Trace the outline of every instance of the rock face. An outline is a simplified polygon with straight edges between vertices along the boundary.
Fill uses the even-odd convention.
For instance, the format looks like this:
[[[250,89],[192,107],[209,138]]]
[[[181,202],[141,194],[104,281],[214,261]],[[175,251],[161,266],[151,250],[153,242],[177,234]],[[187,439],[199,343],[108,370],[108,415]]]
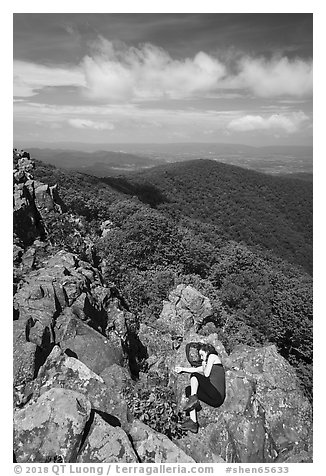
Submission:
[[[159,318],[156,323],[161,329],[178,336],[184,336],[186,332],[193,328],[196,330],[212,315],[212,307],[208,298],[204,296],[191,286],[186,286],[180,283],[175,290],[170,293],[168,302],[164,300],[163,309]]]
[[[45,220],[47,213],[52,211],[61,212],[65,209],[65,207],[57,192],[57,186],[50,187],[49,185],[38,182],[33,179],[33,173],[35,165],[33,160],[17,152],[14,155],[14,168],[13,172],[14,184],[14,206],[13,227],[16,234],[22,241],[25,245],[29,245],[37,238],[45,239],[47,235]]]
[[[193,463],[196,461],[191,457],[189,456],[165,436],[153,430],[138,420],[134,420],[129,432],[134,447],[142,463]]]
[[[130,463],[138,463],[138,459],[132,447],[127,435],[121,428],[112,426],[104,421],[96,412],[88,434],[84,444],[79,453],[77,460],[78,463],[109,463],[113,462]]]
[[[46,349],[55,343],[59,343],[64,348],[69,348],[85,361],[97,372],[101,372],[105,367],[115,363],[122,364],[128,357],[129,346],[134,332],[133,315],[124,308],[114,287],[110,288],[102,286],[100,273],[88,263],[80,260],[73,254],[64,251],[60,251],[50,258],[44,267],[30,272],[14,296],[14,306],[17,317],[26,324],[26,340]],[[97,345],[97,352],[93,351]]]
[[[78,391],[87,397],[90,402],[93,409],[106,414],[111,415],[111,420],[115,425],[128,426],[127,405],[114,387],[109,389],[105,384],[103,379],[92,371],[84,364],[76,358],[67,356],[58,346],[55,346],[44,364],[40,369],[38,376],[34,381],[32,402],[38,397],[51,388],[61,387],[66,389]]]
[[[26,383],[32,381],[35,376],[36,366],[36,361],[37,345],[26,341],[25,328],[25,324],[20,321],[13,321],[13,372],[14,386],[26,385]]]
[[[79,446],[81,442],[83,429],[90,415],[91,406],[88,400],[80,393],[65,389],[55,388],[45,393],[34,403],[29,405],[25,408],[16,412],[14,418],[14,449],[17,462],[36,462],[43,463],[53,461],[59,456],[65,461],[70,461],[76,458]]]
[[[55,326],[56,342],[60,343],[61,349],[77,358],[87,366],[91,370],[97,374],[99,374],[108,367],[114,364],[124,365],[124,356],[121,346],[120,339],[114,339],[105,337],[76,317],[71,308],[66,308],[64,312],[58,318]]]

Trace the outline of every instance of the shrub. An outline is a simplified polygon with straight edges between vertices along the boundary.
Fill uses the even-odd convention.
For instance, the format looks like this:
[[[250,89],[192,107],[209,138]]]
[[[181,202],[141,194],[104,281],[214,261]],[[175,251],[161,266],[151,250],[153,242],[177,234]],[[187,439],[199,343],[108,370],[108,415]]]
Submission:
[[[123,395],[134,417],[138,419],[153,429],[165,435],[170,439],[175,438],[181,438],[185,433],[180,429],[181,413],[177,411],[177,405],[174,394],[171,388],[162,385],[157,385],[154,387],[146,386],[142,381],[128,387],[123,390]]]

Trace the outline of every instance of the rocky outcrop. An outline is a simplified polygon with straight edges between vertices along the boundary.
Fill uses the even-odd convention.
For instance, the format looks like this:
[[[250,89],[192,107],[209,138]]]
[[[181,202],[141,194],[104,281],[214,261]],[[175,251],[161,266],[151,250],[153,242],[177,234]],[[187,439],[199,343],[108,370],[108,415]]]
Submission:
[[[157,432],[138,420],[134,420],[129,432],[134,447],[142,463],[193,463],[196,461],[183,451],[165,436]]]
[[[226,371],[226,400],[220,408],[215,409],[202,402],[198,415],[200,427],[198,435],[189,433],[174,442],[198,462],[222,460],[228,462],[268,462],[301,459],[307,461],[312,453],[312,412],[311,405],[302,392],[295,372],[289,363],[278,354],[275,346],[256,348],[245,346],[239,346],[228,356],[216,333],[204,336],[197,333],[209,318],[209,307],[198,293],[191,292],[192,306],[184,304],[183,296],[186,286],[179,286],[169,297],[170,301],[165,303],[160,317],[152,329],[142,324],[140,330],[141,338],[146,343],[149,353],[149,364],[148,375],[160,375],[164,382],[174,390],[178,403],[178,408],[182,409],[189,391],[189,374],[177,374],[173,371],[176,365],[189,367],[185,351],[186,344],[190,342],[204,342],[211,343],[219,353]],[[176,334],[182,335],[180,339],[176,339]]]
[[[95,373],[99,374],[108,367],[114,364],[123,365],[125,364],[124,356],[119,337],[112,338],[114,336],[105,337],[76,317],[71,308],[66,308],[56,321],[55,328],[55,341],[60,344],[61,349],[70,355],[74,356],[82,362],[91,370]]]
[[[57,457],[61,457],[65,461],[71,461],[75,460],[82,439],[83,431],[86,423],[90,416],[91,408],[89,401],[81,394],[77,392],[60,388],[53,388],[46,392],[38,398],[36,402],[21,410],[16,411],[14,417],[14,450],[17,462],[34,462],[43,463],[54,461]]]
[[[212,343],[218,351],[226,370],[226,400],[220,408],[215,409],[203,403],[199,416],[200,429],[198,435],[188,435],[175,442],[193,457],[201,442],[211,452],[227,462],[261,462],[284,461],[289,454],[312,453],[312,410],[310,404],[301,392],[298,380],[294,371],[288,362],[277,353],[275,345],[256,349],[245,346],[238,347],[228,356],[215,333],[205,338],[190,331],[179,348],[173,355],[165,358],[164,362],[169,370],[170,379],[169,383],[174,389],[181,408],[185,401],[185,390],[189,383],[189,378],[186,374],[176,375],[173,370],[176,364],[183,366],[189,366],[185,356],[185,346],[188,342],[199,341]],[[200,453],[198,462],[205,462],[204,453]]]
[[[34,161],[30,159],[29,154],[20,153],[14,150],[14,168],[13,172],[14,184],[14,190],[13,194],[14,200],[14,204],[13,227],[16,234],[22,241],[26,245],[30,245],[37,237],[43,240],[47,237],[46,220],[49,212],[57,212],[61,213],[65,210],[65,206],[59,196],[56,185],[52,187],[48,185],[34,180],[34,169],[35,165]]]
[[[127,435],[120,427],[114,427],[106,422],[96,413],[92,422],[84,444],[79,453],[77,459],[77,463],[109,463],[113,462],[128,463],[139,463],[138,459]]]
[[[14,297],[14,307],[18,318],[25,323],[27,340],[43,348],[49,348],[50,344],[59,343],[65,348],[69,348],[78,355],[83,356],[89,364],[92,359],[95,371],[100,372],[107,366],[117,363],[122,364],[135,328],[133,315],[123,308],[119,295],[114,287],[104,287],[99,272],[88,263],[80,260],[71,253],[60,251],[47,260],[46,266],[40,269],[32,271],[25,277],[25,281],[17,291]],[[96,353],[93,352],[97,344],[99,346]],[[91,327],[97,331],[92,331]]]
[[[170,293],[168,301],[164,301],[163,305],[163,309],[158,320],[156,322],[157,327],[164,331],[168,331],[170,334],[183,337],[187,331],[193,328],[197,330],[206,322],[208,318],[212,316],[212,307],[208,298],[204,296],[191,286],[186,286],[180,283],[175,290]]]
[[[121,395],[117,391],[114,387],[110,388],[106,385],[103,379],[75,357],[68,356],[61,350],[59,346],[55,346],[44,364],[40,369],[37,377],[34,381],[32,391],[33,395],[32,402],[49,389],[58,387],[78,391],[86,396],[90,402],[93,409],[111,416],[112,423],[119,426],[128,427],[128,415],[127,406]]]

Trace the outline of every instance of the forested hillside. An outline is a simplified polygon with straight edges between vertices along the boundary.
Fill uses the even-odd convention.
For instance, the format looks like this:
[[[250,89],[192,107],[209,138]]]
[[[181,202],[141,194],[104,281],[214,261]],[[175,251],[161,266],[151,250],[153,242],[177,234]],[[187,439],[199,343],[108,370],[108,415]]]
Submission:
[[[157,167],[139,174],[133,174],[121,180],[107,178],[102,180],[115,187],[139,196],[141,200],[151,204],[168,215],[179,220],[186,216],[217,227],[219,236],[249,245],[258,245],[264,250],[272,250],[274,254],[303,267],[312,274],[312,183],[294,178],[275,177],[229,165],[207,160],[196,160],[187,162]]]
[[[312,385],[312,278],[304,269],[311,271],[312,227],[311,184],[296,180],[276,178],[209,161],[193,161],[162,167],[133,177],[101,180],[90,176],[68,172],[37,162],[34,177],[51,185],[58,183],[61,196],[67,207],[66,211],[48,225],[54,246],[72,251],[87,259],[84,250],[85,240],[92,238],[96,257],[105,279],[117,286],[140,323],[150,324],[156,321],[162,309],[162,301],[178,283],[192,284],[213,303],[213,316],[202,329],[203,334],[217,333],[229,352],[239,343],[253,345],[274,343],[280,352],[296,369],[307,392],[311,397]],[[79,217],[78,231],[72,224],[71,213]]]

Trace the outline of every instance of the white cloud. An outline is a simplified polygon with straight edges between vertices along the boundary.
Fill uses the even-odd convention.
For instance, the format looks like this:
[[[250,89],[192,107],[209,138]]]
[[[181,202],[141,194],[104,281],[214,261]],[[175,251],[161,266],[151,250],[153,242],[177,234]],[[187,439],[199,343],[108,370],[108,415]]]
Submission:
[[[145,44],[138,47],[129,47],[122,43],[113,43],[101,37],[93,46],[92,53],[84,57],[78,66],[48,66],[21,61],[14,61],[14,95],[22,97],[34,96],[41,89],[46,87],[71,86],[79,87],[81,92],[90,99],[107,101],[113,103],[160,99],[182,99],[196,97],[227,97],[231,94],[237,97],[241,91],[250,92],[259,97],[277,97],[294,98],[308,96],[312,93],[312,60],[295,59],[290,61],[286,56],[271,59],[244,57],[237,60],[237,74],[231,73],[225,64],[216,57],[201,51],[191,58],[174,59],[163,49],[151,44]]]
[[[284,96],[303,97],[312,93],[312,60],[306,60],[298,59],[290,60],[286,57],[279,57],[270,59],[245,57],[240,58],[237,62],[237,74],[232,74],[227,70],[227,66],[217,58],[204,52],[198,52],[194,57],[181,60],[172,59],[167,51],[150,44],[145,44],[138,48],[128,47],[122,43],[116,44],[101,37],[95,47],[95,51],[92,56],[86,56],[82,63],[87,85],[87,93],[90,98],[124,101],[135,101],[139,100],[168,98],[177,99],[214,94],[220,96],[222,89],[225,95],[230,94],[225,90],[248,90],[259,97],[275,97]]]
[[[258,130],[282,130],[290,134],[298,131],[303,123],[309,120],[308,116],[301,111],[293,113],[287,115],[283,114],[274,114],[267,117],[264,117],[260,115],[248,115],[234,119],[228,124],[227,129],[235,131],[244,132]]]
[[[47,66],[16,60],[13,65],[14,69],[14,96],[25,97],[29,97],[37,94],[37,91],[45,87],[54,86],[84,86],[85,84],[84,76],[79,67],[70,67],[70,68]]]
[[[69,119],[68,122],[72,127],[83,129],[105,130],[111,130],[115,129],[115,126],[111,123],[103,122],[99,122],[86,119],[74,118],[76,119]]]
[[[253,58],[245,57],[240,62],[240,71],[234,82],[234,86],[248,88],[255,94],[260,97],[271,97],[288,95],[301,97],[312,93],[313,85],[313,67],[312,60],[305,61],[300,59],[289,60],[288,57],[274,58],[269,61],[263,58]]]
[[[226,74],[226,68],[218,59],[214,58],[203,52],[198,52],[194,58],[186,58],[182,60],[175,60],[163,49],[147,43],[139,48],[132,47],[128,48],[120,43],[118,46],[102,38],[95,56],[86,56],[82,63],[87,84],[87,94],[93,98],[103,98],[119,100],[137,100],[167,98],[184,98],[214,90],[218,82]]]

